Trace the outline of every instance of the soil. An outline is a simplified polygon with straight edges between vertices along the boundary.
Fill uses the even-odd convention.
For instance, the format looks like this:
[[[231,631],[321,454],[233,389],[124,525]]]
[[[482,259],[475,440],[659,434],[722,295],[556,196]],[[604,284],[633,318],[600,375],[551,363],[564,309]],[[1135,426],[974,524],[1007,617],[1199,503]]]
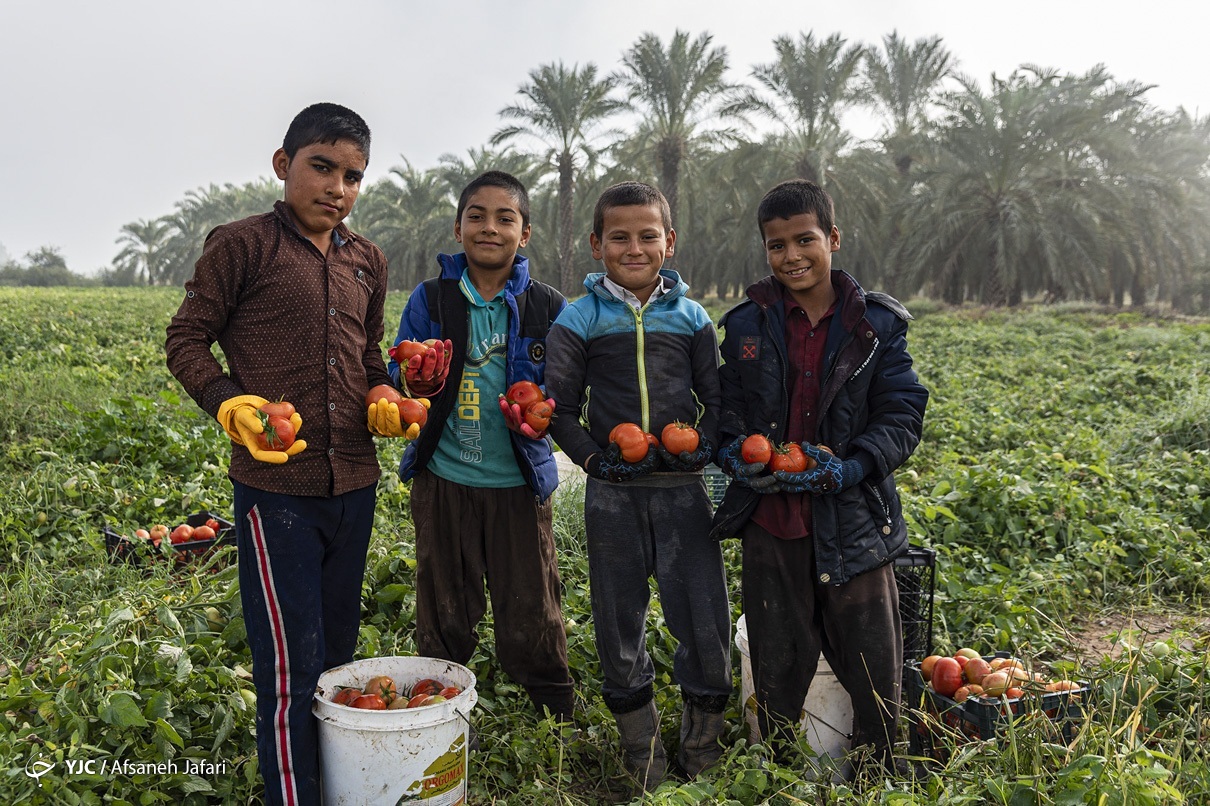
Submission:
[[[1193,649],[1193,636],[1210,634],[1210,616],[1204,612],[1149,612],[1139,611],[1130,613],[1092,614],[1076,619],[1069,637],[1076,654],[1075,660],[1082,665],[1095,665],[1105,657],[1118,658],[1125,649],[1123,641],[1133,646],[1177,637],[1180,646],[1186,649]]]

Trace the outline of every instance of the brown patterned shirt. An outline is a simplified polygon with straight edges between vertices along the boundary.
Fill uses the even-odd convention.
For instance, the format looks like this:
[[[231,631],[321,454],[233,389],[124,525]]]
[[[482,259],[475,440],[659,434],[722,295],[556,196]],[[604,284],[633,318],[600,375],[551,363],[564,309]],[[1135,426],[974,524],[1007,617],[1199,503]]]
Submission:
[[[308,447],[281,466],[255,461],[243,446],[233,446],[229,475],[239,482],[269,492],[305,496],[335,496],[376,483],[380,474],[373,439],[367,429],[364,397],[370,387],[391,382],[380,351],[388,264],[378,247],[339,224],[326,258],[295,226],[284,202],[277,202],[274,211],[219,227],[210,233],[192,279],[185,285],[185,298],[167,329],[167,367],[201,408],[214,417],[223,401],[242,393],[292,402],[303,419],[300,435]],[[227,361],[229,376],[210,349],[217,340]]]

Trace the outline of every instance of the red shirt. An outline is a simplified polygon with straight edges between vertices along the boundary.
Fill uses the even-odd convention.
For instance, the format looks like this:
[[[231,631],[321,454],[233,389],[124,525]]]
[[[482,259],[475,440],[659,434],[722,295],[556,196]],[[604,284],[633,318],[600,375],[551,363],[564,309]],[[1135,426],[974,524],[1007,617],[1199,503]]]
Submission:
[[[837,308],[836,301],[817,323],[811,323],[804,309],[783,289],[783,304],[785,316],[785,338],[787,347],[789,404],[785,442],[816,442],[817,426],[816,410],[820,396],[823,368],[823,357],[830,321]],[[807,493],[762,495],[751,519],[770,534],[783,539],[799,539],[811,536],[811,496]]]

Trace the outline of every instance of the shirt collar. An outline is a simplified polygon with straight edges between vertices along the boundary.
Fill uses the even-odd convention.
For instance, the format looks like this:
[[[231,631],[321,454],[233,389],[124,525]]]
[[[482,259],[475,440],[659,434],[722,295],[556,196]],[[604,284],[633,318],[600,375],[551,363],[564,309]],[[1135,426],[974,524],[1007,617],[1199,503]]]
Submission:
[[[459,282],[460,289],[469,302],[478,307],[487,307],[489,303],[484,300],[469,277],[469,269],[464,269]],[[493,297],[493,301],[500,299],[504,294],[504,288]]]
[[[602,284],[613,296],[639,310],[644,306],[633,293],[614,282],[607,275],[602,278]],[[658,276],[658,282],[648,300],[648,304],[665,293],[663,276]]]
[[[788,320],[795,309],[803,310],[804,314],[806,314],[805,310],[796,300],[790,292],[783,284],[781,287],[784,313]],[[835,313],[840,302],[840,297],[838,293],[832,304],[820,319],[819,322],[811,323],[812,327],[816,327]]]

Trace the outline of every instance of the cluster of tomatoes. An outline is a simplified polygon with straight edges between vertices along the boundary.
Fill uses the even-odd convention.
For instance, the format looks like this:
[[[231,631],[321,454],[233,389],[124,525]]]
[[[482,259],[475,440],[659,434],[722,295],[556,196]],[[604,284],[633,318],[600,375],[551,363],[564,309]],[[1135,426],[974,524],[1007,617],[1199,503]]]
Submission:
[[[504,395],[505,399],[509,404],[519,406],[523,421],[535,432],[541,434],[548,428],[554,412],[553,408],[546,400],[545,395],[536,383],[526,380],[513,383]]]
[[[173,545],[215,539],[222,526],[218,520],[210,518],[202,525],[196,527],[183,523],[170,530],[168,526],[161,524],[157,524],[148,529],[139,528],[134,531],[135,538],[148,541],[157,548],[166,537]]]
[[[609,437],[609,442],[618,446],[622,460],[632,464],[644,460],[649,452],[662,446],[670,453],[676,455],[696,452],[700,444],[700,433],[691,425],[680,422],[669,423],[662,431],[659,439],[653,434],[645,432],[639,425],[629,422],[623,422],[612,428]]]
[[[817,464],[815,460],[805,454],[800,444],[794,442],[775,444],[762,434],[754,434],[747,437],[741,445],[741,455],[744,462],[750,464],[764,464],[767,472],[771,473],[776,472],[799,473],[814,469]],[[832,453],[831,449],[821,444],[817,446],[821,451]]]
[[[340,688],[331,699],[334,704],[365,710],[394,710],[423,707],[443,703],[458,696],[463,692],[459,687],[430,678],[421,679],[400,693],[395,682],[390,676],[380,675],[369,679],[362,688],[352,687]]]
[[[1041,673],[1030,673],[1020,659],[1009,657],[997,657],[985,658],[972,648],[961,648],[952,656],[930,655],[922,660],[919,669],[922,677],[934,692],[961,702],[973,697],[981,697],[994,700],[1005,697],[1013,701],[1032,693],[1074,692],[1082,688],[1078,683],[1068,680],[1047,681]]]
[[[291,419],[296,411],[294,405],[285,401],[265,403],[258,408],[258,415],[264,430],[257,437],[257,445],[262,451],[286,451],[296,440],[296,429]]]

